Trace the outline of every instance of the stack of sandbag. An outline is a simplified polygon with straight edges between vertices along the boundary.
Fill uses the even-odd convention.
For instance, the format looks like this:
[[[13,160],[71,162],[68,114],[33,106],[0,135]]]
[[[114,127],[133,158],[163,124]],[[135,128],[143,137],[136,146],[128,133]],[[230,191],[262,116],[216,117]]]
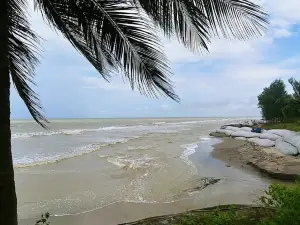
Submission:
[[[225,126],[224,129],[219,129],[215,131],[218,133],[222,133],[228,135],[226,136],[230,136],[233,132],[235,132],[240,129],[240,128],[232,126]]]
[[[256,138],[249,138],[248,141],[249,142],[259,146],[266,147],[271,147],[275,146],[275,141],[267,139],[263,139],[255,137]]]
[[[234,139],[238,140],[242,140],[246,141],[248,139],[244,137],[235,137]]]
[[[240,137],[249,138],[260,137],[261,134],[260,133],[256,133],[249,131],[242,130],[238,130],[238,131],[232,133],[231,136],[234,137]]]
[[[266,131],[263,133],[264,135],[269,137],[269,140],[272,134],[273,141],[276,137],[277,138],[276,140],[275,147],[280,150],[280,152],[286,155],[298,155],[300,152],[300,137],[299,133],[294,132],[289,130],[281,129],[273,129]]]
[[[270,133],[268,131],[264,131],[260,136],[261,139],[268,139],[274,141],[275,141],[280,138],[282,137],[276,134]]]
[[[219,133],[225,134],[225,135],[229,136],[235,131],[224,129],[217,129],[216,132]]]
[[[241,127],[240,130],[247,131],[251,131],[253,129],[250,127]]]

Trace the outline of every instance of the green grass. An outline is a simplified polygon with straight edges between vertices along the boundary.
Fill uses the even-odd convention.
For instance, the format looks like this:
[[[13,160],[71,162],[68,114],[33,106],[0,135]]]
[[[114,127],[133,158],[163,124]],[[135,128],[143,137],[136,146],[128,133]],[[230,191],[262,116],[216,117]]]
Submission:
[[[218,209],[213,212],[203,214],[187,216],[183,216],[180,221],[177,225],[257,225],[261,220],[269,218],[270,213],[263,213],[265,214],[260,213],[260,215],[259,215],[252,210],[254,209],[243,210],[242,212],[234,210],[235,209],[229,209],[226,211],[219,211]]]
[[[214,212],[196,215],[183,216],[180,221],[177,225],[300,225],[300,182],[298,182],[294,185],[272,184],[266,192],[264,196],[260,198],[261,204],[266,208],[261,208],[259,213],[254,213],[250,211],[245,211],[241,214],[239,211],[230,209],[225,211],[219,211],[217,210]]]
[[[287,129],[293,131],[300,132],[300,121],[296,121],[298,122],[289,122],[275,123],[263,124],[263,129],[268,129],[266,130],[273,129]]]

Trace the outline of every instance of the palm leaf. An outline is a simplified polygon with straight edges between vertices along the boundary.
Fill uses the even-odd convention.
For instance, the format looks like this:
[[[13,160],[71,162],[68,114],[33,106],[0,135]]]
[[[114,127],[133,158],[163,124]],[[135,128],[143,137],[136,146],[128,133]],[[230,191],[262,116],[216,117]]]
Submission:
[[[147,19],[143,18],[135,6],[132,6],[121,1],[105,1],[93,0],[83,1],[61,0],[36,0],[37,5],[41,8],[49,22],[57,29],[62,32],[69,41],[92,63],[102,76],[106,77],[102,70],[95,66],[103,61],[98,57],[89,57],[97,54],[96,50],[101,52],[105,60],[108,55],[114,64],[104,64],[103,68],[107,68],[111,71],[117,71],[121,68],[134,90],[135,86],[142,94],[149,96],[158,97],[158,94],[167,96],[178,101],[178,97],[175,93],[168,77],[170,74],[167,60],[162,52],[159,40],[155,34],[154,30],[150,28]],[[88,47],[88,51],[84,51],[82,47]],[[78,45],[79,41],[84,44]]]
[[[174,33],[178,36],[180,40],[190,47],[193,51],[195,44],[200,45],[205,49],[207,49],[207,43],[209,40],[211,34],[218,36],[223,36],[227,38],[235,38],[243,40],[262,35],[265,31],[268,23],[267,18],[267,14],[263,11],[261,7],[247,0],[172,0],[174,1],[166,0],[133,0],[136,5],[140,5],[144,10],[163,31],[168,37]],[[193,38],[188,37],[193,32]],[[178,16],[181,14],[186,16]]]
[[[34,85],[36,84],[33,82],[34,72],[35,66],[37,65],[38,61],[35,55],[37,54],[38,47],[37,45],[39,40],[35,33],[31,31],[23,10],[26,9],[23,1],[20,0],[16,1],[9,1],[9,30],[8,39],[9,64],[10,74],[12,78],[13,83],[18,92],[20,97],[21,97],[35,121],[43,127],[46,128],[47,119],[42,115],[42,108],[38,96],[32,89],[29,84]]]
[[[145,12],[157,26],[161,28],[166,37],[170,38],[171,36],[176,35],[179,41],[184,44],[184,46],[195,52],[200,51],[208,51],[208,43],[210,42],[209,25],[207,18],[202,9],[197,6],[194,1],[188,0],[158,0],[154,1],[148,0],[133,0],[133,2],[137,8],[142,8]]]

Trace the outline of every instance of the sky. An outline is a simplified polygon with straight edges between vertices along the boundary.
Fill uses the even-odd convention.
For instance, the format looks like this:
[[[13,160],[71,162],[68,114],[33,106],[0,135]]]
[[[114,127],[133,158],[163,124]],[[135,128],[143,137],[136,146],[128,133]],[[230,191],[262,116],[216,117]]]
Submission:
[[[132,91],[128,83],[124,83],[121,76],[114,76],[109,84],[102,78],[83,56],[78,53],[70,44],[50,28],[43,20],[40,14],[29,8],[29,18],[33,28],[43,39],[43,51],[40,59],[41,63],[37,66],[35,80],[38,86],[33,89],[39,94],[47,118],[89,118],[142,117],[207,117],[260,116],[260,111],[257,106],[257,95],[276,78],[282,78],[287,85],[287,90],[291,93],[291,88],[287,81],[291,76],[300,81],[300,17],[299,11],[300,5],[300,0],[285,0],[283,5],[281,0],[263,0],[259,3],[270,13],[270,24],[267,34],[257,39],[249,41],[235,41],[213,38],[209,48],[211,53],[197,55],[188,51],[175,40],[163,40],[164,50],[170,62],[173,75],[171,79],[181,100],[180,104],[166,98],[154,99],[147,98],[141,95],[136,91]],[[11,114],[13,119],[26,119],[31,117],[28,111],[14,89],[11,93]]]

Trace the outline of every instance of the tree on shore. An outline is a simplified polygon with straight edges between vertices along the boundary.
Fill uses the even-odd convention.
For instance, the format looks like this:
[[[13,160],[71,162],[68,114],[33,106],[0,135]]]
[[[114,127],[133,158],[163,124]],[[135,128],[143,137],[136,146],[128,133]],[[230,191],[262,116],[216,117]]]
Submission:
[[[286,90],[286,86],[282,80],[281,79],[277,79],[271,83],[269,87],[264,88],[263,92],[258,96],[258,106],[261,110],[262,115],[265,120],[271,122],[275,122],[282,121],[284,118],[283,108],[287,105],[290,98]]]
[[[300,82],[294,79],[295,78],[290,78],[288,81],[291,86],[292,86],[293,90],[293,94],[288,94],[286,90],[286,86],[281,79],[277,79],[271,83],[269,87],[264,88],[263,92],[258,96],[258,106],[261,110],[262,115],[265,120],[269,122],[284,122],[282,121],[288,122],[293,120],[299,118],[300,112]]]
[[[257,5],[247,0],[92,0],[33,0],[36,9],[41,11],[45,20],[57,31],[61,33],[97,70],[102,77],[108,79],[112,73],[120,73],[125,76],[133,89],[137,89],[144,95],[157,97],[163,95],[179,102],[178,97],[174,91],[169,78],[170,74],[170,69],[166,58],[162,51],[162,47],[155,31],[160,30],[168,38],[175,36],[186,47],[195,52],[208,51],[208,45],[212,36],[220,36],[242,40],[259,36],[264,32],[267,24],[266,13]],[[1,224],[10,225],[17,225],[17,200],[15,192],[14,172],[11,149],[10,110],[10,86],[12,82],[32,116],[41,126],[46,127],[47,119],[42,115],[38,96],[32,89],[35,68],[38,63],[37,55],[39,44],[39,38],[31,29],[25,13],[29,0],[0,0],[0,138],[0,218]]]

